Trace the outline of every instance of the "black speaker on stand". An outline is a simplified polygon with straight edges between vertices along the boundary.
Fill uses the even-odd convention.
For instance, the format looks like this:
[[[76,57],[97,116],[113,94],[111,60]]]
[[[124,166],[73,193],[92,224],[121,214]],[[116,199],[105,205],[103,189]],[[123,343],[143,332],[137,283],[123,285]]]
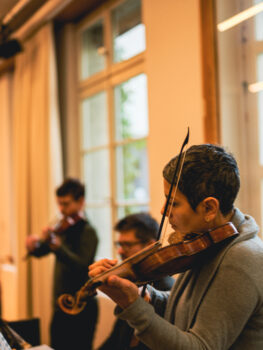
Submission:
[[[11,40],[0,42],[0,58],[8,59],[9,58],[13,56],[22,51],[22,47],[19,41],[15,39],[11,39]]]
[[[0,58],[7,59],[13,56],[22,51],[22,46],[21,44],[18,40],[14,38],[10,38],[11,32],[10,28],[6,25],[2,24],[0,24]]]

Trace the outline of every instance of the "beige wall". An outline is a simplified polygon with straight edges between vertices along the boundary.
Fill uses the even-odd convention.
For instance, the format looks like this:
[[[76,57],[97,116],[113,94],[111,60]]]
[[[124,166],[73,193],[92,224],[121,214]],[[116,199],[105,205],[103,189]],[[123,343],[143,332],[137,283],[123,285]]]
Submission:
[[[149,142],[150,180],[151,211],[156,218],[160,218],[160,207],[163,201],[162,182],[162,168],[171,158],[178,153],[187,131],[187,127],[190,127],[190,144],[200,143],[204,141],[203,125],[201,70],[199,0],[186,0],[182,1],[168,0],[163,1],[155,0],[145,0],[143,10],[146,27],[147,52],[146,59],[146,72],[148,76],[149,106],[150,131]]]
[[[149,157],[151,212],[160,221],[160,209],[163,201],[162,178],[162,168],[171,157],[178,153],[187,131],[187,127],[190,126],[190,144],[204,142],[203,127],[201,70],[199,0],[143,0],[143,13],[146,26],[146,35],[147,45],[145,71],[148,77],[150,131],[149,136]],[[51,278],[49,286],[45,285],[43,289],[35,284],[33,288],[34,293],[44,296],[51,291]],[[1,275],[7,280],[13,274],[18,272],[4,270]],[[8,310],[12,313],[12,318],[17,316],[18,308],[15,304],[14,308]],[[102,309],[101,320],[106,319],[113,315],[110,309],[110,315],[104,314]],[[96,339],[97,344],[101,342],[97,332]],[[47,343],[47,335],[41,340]]]

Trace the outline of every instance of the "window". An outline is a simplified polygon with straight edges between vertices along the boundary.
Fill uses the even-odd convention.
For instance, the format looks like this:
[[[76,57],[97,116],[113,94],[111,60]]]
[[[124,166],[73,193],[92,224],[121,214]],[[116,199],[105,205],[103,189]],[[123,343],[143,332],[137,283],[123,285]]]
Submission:
[[[263,12],[259,12],[256,16],[251,17],[232,27],[227,30],[218,33],[218,48],[219,68],[221,124],[222,144],[229,147],[236,156],[240,165],[241,175],[241,188],[240,201],[239,205],[243,211],[247,212],[253,215],[259,224],[263,222],[263,117]],[[216,0],[217,23],[220,23],[233,16],[251,7],[263,2],[262,0],[240,0],[233,2],[226,0]]]
[[[116,201],[118,209],[118,217],[122,217],[135,211],[143,210],[147,210],[147,206],[149,198],[148,181],[148,168],[147,145],[148,125],[147,102],[147,93],[146,76],[141,74],[123,83],[118,85],[114,88],[115,122],[115,141],[116,181]]]
[[[112,24],[113,29],[112,36],[113,48],[113,52],[114,62],[119,62],[128,59],[145,50],[145,29],[143,23],[141,23],[141,0],[134,0],[132,1],[127,1],[122,4],[114,9],[111,14]]]
[[[82,174],[87,190],[86,203],[88,216],[92,223],[96,227],[100,241],[98,257],[113,256],[112,235],[112,228],[118,219],[130,213],[138,211],[147,211],[149,206],[148,169],[147,143],[148,131],[147,80],[144,70],[145,30],[142,22],[141,5],[141,0],[127,0],[121,2],[111,3],[96,14],[96,17],[85,19],[78,28],[79,47],[79,81],[78,86],[80,125],[80,153]]]
[[[85,30],[82,35],[82,40],[81,53],[82,51],[81,60],[81,79],[85,79],[98,72],[105,68],[105,57],[99,53],[101,49],[102,51],[104,46],[103,29],[103,20],[99,20]]]

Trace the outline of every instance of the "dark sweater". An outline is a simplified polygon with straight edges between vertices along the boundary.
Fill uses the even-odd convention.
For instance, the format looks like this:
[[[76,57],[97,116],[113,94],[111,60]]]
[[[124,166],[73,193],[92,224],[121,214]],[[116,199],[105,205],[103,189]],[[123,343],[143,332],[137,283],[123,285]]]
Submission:
[[[37,257],[40,257],[53,252],[56,257],[54,273],[53,296],[54,305],[56,304],[56,300],[61,294],[68,293],[74,295],[76,291],[78,291],[88,279],[88,266],[93,263],[98,241],[98,239],[95,231],[88,221],[84,220],[80,220],[75,225],[71,226],[61,234],[62,245],[57,250],[53,251],[50,249],[47,243],[41,242],[40,246],[31,254]]]
[[[83,286],[88,279],[88,266],[93,263],[98,241],[96,232],[86,220],[80,220],[75,225],[71,226],[61,234],[62,245],[55,251],[51,250],[47,243],[41,242],[39,247],[34,251],[33,255],[40,257],[50,253],[54,253],[56,257],[54,273],[53,302],[54,311],[51,323],[51,346],[57,350],[65,350],[80,349],[91,350],[94,333],[97,320],[97,315],[98,311],[96,298],[90,296],[83,311],[76,315],[70,315],[63,312],[57,305],[57,299],[60,295],[65,293],[73,295]]]

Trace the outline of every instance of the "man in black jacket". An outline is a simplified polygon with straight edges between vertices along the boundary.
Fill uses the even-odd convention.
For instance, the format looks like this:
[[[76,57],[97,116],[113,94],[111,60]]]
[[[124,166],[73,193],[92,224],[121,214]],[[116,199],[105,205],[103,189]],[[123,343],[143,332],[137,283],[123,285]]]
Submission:
[[[28,253],[36,257],[40,257],[51,253],[55,254],[56,259],[55,264],[53,290],[53,315],[51,325],[51,346],[56,350],[91,349],[93,337],[97,320],[97,300],[91,296],[87,301],[87,304],[84,310],[80,313],[76,315],[69,315],[60,310],[57,300],[60,295],[65,293],[73,295],[84,285],[88,278],[88,267],[94,260],[98,242],[97,236],[95,231],[86,218],[83,212],[85,191],[84,185],[77,179],[67,178],[56,191],[57,204],[62,215],[62,219],[55,228],[48,227],[43,230],[41,239],[36,236],[28,236],[26,243]]]
[[[118,240],[115,244],[119,254],[123,260],[138,252],[145,247],[155,242],[157,237],[159,225],[148,213],[138,213],[129,215],[117,223],[114,228],[118,233]],[[125,350],[129,349],[136,350],[144,350],[148,349],[146,346],[138,341],[133,334],[133,330],[125,321],[118,319],[115,323],[112,331],[110,335],[106,340],[99,348],[98,350]],[[170,290],[174,282],[174,278],[167,276],[153,283],[154,287],[160,290]]]

